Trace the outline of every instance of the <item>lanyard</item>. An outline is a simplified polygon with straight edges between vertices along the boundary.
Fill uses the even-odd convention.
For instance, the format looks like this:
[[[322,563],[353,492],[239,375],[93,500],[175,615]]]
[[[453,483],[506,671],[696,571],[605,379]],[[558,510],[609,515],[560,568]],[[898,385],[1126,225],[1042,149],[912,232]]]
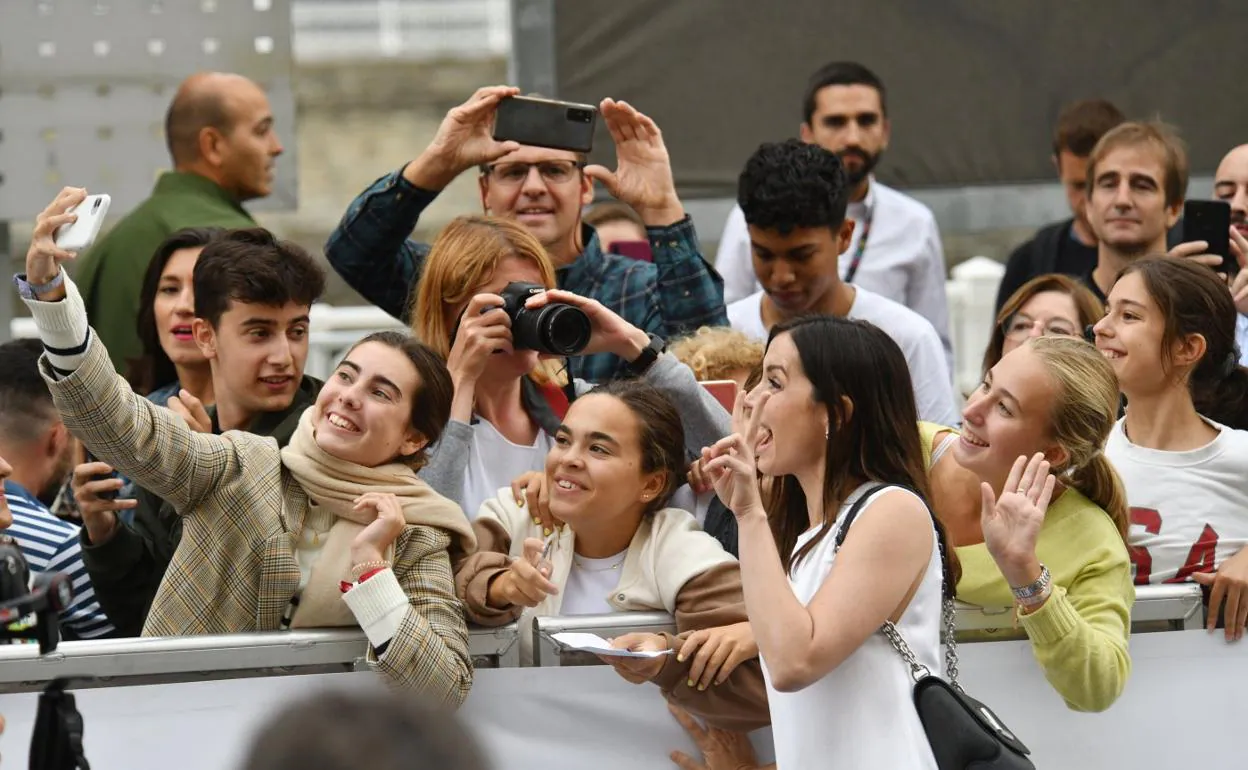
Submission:
[[[852,283],[861,263],[866,248],[874,214],[874,210],[870,210],[861,224],[862,228],[862,232],[856,247],[852,258],[843,280],[847,283]]]

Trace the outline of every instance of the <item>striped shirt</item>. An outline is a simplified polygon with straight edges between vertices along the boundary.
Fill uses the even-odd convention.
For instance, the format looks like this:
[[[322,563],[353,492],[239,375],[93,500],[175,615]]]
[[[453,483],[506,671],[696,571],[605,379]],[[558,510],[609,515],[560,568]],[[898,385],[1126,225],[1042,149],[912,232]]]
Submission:
[[[73,604],[60,614],[62,630],[66,638],[89,639],[102,637],[113,633],[115,629],[98,603],[81,555],[78,526],[55,518],[45,506],[19,484],[6,480],[4,484],[5,497],[13,517],[13,523],[4,533],[13,537],[27,562],[32,574],[63,572],[71,579],[74,592]]]

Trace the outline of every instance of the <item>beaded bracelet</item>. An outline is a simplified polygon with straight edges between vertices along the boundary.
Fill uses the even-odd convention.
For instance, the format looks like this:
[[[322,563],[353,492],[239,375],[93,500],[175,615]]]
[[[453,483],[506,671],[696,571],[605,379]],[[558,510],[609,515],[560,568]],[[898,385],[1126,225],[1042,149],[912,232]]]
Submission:
[[[352,576],[358,583],[362,574],[372,571],[388,569],[392,567],[391,562],[382,560],[384,561],[371,561],[359,563],[352,566],[351,571]]]

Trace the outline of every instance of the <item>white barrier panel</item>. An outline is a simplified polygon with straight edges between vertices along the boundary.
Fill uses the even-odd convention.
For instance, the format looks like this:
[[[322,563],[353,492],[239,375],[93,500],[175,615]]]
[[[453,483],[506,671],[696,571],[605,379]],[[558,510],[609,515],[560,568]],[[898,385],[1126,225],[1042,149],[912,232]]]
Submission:
[[[1192,766],[1242,767],[1242,747],[1234,740],[1243,720],[1242,693],[1248,690],[1248,644],[1229,644],[1203,631],[1145,634],[1132,639],[1133,674],[1120,701],[1102,715],[1070,712],[1044,680],[1027,642],[968,644],[960,649],[962,680],[969,692],[991,706],[1029,744],[1037,768],[1165,770]],[[482,669],[461,715],[476,731],[495,760],[494,770],[583,770],[652,770],[672,767],[666,756],[672,748],[692,749],[687,738],[669,716],[655,687],[629,685],[605,667]],[[367,682],[375,675],[361,673],[230,680],[141,687],[119,687],[77,691],[77,701],[85,721],[85,746],[95,770],[172,767],[182,770],[229,770],[237,766],[257,727],[282,702],[305,697],[321,688]],[[9,723],[0,744],[6,767],[26,767],[36,694],[0,695],[0,711]]]

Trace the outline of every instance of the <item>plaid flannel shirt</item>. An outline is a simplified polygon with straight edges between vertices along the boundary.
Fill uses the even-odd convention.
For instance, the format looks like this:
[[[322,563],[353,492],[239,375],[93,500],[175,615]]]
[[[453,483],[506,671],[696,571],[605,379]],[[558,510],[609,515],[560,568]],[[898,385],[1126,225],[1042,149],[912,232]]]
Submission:
[[[636,327],[669,340],[703,326],[727,325],[722,279],[701,254],[693,224],[688,216],[671,226],[647,228],[653,256],[653,264],[604,252],[593,228],[583,224],[584,252],[572,263],[555,270],[558,287],[601,302]],[[357,293],[396,318],[408,322],[411,296],[430,247],[409,238],[425,208],[436,198],[437,192],[421,189],[406,181],[400,168],[376,181],[353,201],[324,249],[330,264]],[[624,371],[624,362],[609,353],[568,359],[568,375],[592,382],[602,382]]]

